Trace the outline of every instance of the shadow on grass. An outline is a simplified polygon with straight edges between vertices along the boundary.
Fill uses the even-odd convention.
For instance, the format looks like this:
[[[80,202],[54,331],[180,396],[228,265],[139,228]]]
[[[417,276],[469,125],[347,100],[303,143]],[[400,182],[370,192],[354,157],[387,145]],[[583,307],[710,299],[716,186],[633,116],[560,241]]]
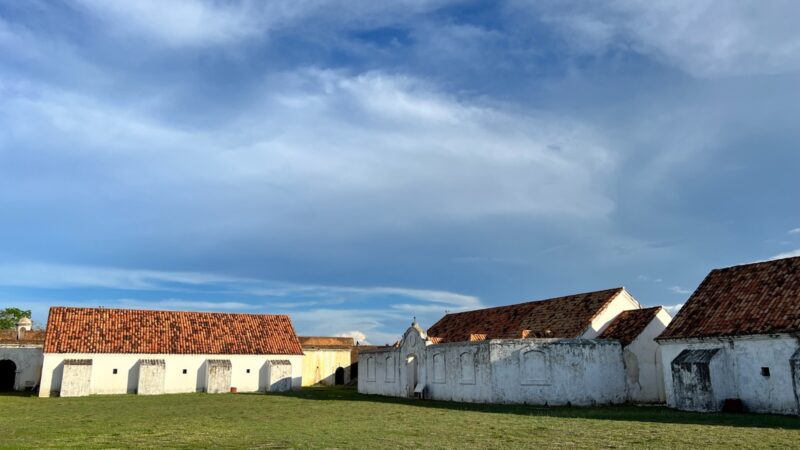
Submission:
[[[644,422],[760,428],[800,429],[800,417],[766,414],[754,414],[700,413],[679,411],[660,406],[634,406],[630,405],[586,407],[555,407],[524,405],[485,404],[411,399],[373,395],[359,394],[354,387],[312,387],[296,392],[270,394],[317,401],[341,401],[366,402],[405,405],[414,407],[443,409],[462,411],[580,419]]]

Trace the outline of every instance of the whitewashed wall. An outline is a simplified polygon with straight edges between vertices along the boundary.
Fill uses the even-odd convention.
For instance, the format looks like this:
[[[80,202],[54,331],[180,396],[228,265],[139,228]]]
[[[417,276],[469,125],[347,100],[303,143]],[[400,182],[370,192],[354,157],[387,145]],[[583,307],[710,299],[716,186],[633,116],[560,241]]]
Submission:
[[[798,406],[792,378],[790,359],[798,349],[797,339],[787,335],[761,336],[740,337],[732,339],[702,339],[661,342],[661,349],[667,404],[672,407],[678,407],[673,389],[671,362],[685,349],[705,349],[720,348],[721,353],[717,361],[725,367],[712,371],[711,379],[715,403],[713,410],[720,410],[725,398],[740,398],[748,411],[787,414],[799,414]],[[761,367],[768,367],[771,375],[767,377],[761,375]]]
[[[291,364],[292,388],[297,389],[301,388],[302,365],[302,355],[183,355],[161,354],[57,354],[49,353],[44,355],[39,395],[45,397],[60,391],[63,372],[63,360],[68,359],[92,359],[90,394],[115,394],[136,393],[138,384],[139,359],[165,359],[165,370],[164,393],[203,392],[206,388],[206,360],[211,359],[229,359],[232,365],[231,372],[231,386],[236,387],[239,392],[268,391],[268,360],[289,360]],[[112,373],[117,368],[117,374]],[[184,368],[188,373],[183,373]]]
[[[536,339],[500,340],[432,345],[412,328],[406,332],[399,348],[384,350],[361,352],[359,360],[359,393],[406,397],[410,396],[409,386],[410,356],[419,358],[417,380],[427,386],[428,398],[471,402],[520,403],[560,405],[567,404],[582,405],[623,403],[626,399],[625,372],[620,345],[617,341]]]
[[[665,403],[665,398],[661,352],[658,344],[654,339],[664,331],[672,318],[666,310],[661,309],[657,315],[640,334],[637,338],[624,348],[623,353],[626,369],[626,378],[629,401],[640,403]]]
[[[14,389],[19,390],[29,389],[38,384],[41,377],[43,354],[42,345],[4,344],[0,346],[0,360],[12,360],[16,366],[16,373]]]

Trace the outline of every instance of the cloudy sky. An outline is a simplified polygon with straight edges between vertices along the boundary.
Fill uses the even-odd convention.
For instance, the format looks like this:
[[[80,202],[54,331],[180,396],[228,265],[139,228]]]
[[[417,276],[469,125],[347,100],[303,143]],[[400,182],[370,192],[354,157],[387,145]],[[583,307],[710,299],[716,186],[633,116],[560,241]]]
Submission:
[[[644,305],[680,305],[711,268],[800,253],[800,8],[796,1],[470,1],[212,1],[0,0],[0,305],[33,309],[34,320],[43,325],[50,305],[68,305],[289,313],[301,334],[350,334],[374,343],[392,342],[415,316],[428,328],[442,313],[625,285]]]

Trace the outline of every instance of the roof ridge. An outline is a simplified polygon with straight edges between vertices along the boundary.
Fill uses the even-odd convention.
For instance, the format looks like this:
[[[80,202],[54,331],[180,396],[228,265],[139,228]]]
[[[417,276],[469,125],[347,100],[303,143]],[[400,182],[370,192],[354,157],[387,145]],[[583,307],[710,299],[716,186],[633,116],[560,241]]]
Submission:
[[[739,268],[744,267],[769,264],[796,259],[800,260],[800,256],[791,256],[782,258],[765,260],[752,262],[717,268],[712,269],[711,272],[717,271],[721,271]]]
[[[279,317],[281,316],[289,318],[289,314],[257,313],[229,312],[213,311],[201,311],[181,310],[159,309],[137,308],[96,307],[63,306],[51,306],[50,311],[57,309],[90,310],[126,311],[145,312],[162,312],[169,313],[192,314],[212,314],[223,315],[246,316],[266,316]]]
[[[485,311],[504,308],[510,308],[535,303],[542,303],[559,300],[570,297],[575,297],[592,294],[598,294],[604,292],[613,292],[611,291],[619,292],[626,289],[622,286],[614,288],[597,290],[593,291],[589,291],[573,294],[563,295],[546,299],[525,301],[518,303],[506,305],[501,305],[456,312],[445,314],[445,316],[452,315],[457,315],[479,311]]]

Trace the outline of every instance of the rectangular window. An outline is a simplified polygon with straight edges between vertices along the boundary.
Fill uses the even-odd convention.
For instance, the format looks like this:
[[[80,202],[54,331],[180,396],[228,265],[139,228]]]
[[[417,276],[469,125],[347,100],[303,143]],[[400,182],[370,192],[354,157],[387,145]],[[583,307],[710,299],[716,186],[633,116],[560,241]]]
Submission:
[[[182,372],[183,374],[187,374],[187,369],[183,369]]]
[[[118,373],[118,369],[114,368],[112,372],[113,374],[117,374]]]
[[[770,368],[768,367],[761,367],[761,375],[765,377],[770,377]]]
[[[246,369],[246,373],[249,374],[250,373],[250,369]]]

